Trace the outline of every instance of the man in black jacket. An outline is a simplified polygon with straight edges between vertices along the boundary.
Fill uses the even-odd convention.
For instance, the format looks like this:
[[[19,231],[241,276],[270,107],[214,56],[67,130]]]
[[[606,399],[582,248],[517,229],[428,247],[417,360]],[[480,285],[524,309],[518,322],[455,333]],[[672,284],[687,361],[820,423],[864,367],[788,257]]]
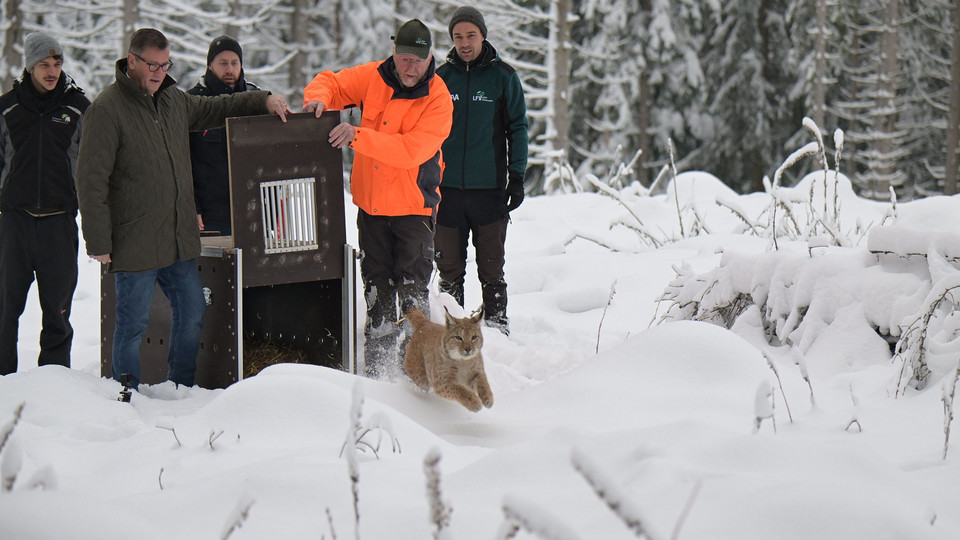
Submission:
[[[230,235],[232,230],[226,131],[223,127],[190,133],[190,142],[195,196],[199,226],[202,231],[216,232],[222,235]],[[239,92],[261,90],[258,86],[245,80],[242,65],[242,48],[236,39],[223,34],[211,41],[207,56],[207,70],[200,80],[188,93],[201,96],[215,96]]]
[[[32,33],[26,37],[24,45],[25,69],[20,81],[14,82],[14,89],[0,97],[0,267],[0,376],[17,372],[19,316],[23,313],[31,284],[36,278],[42,315],[38,365],[61,365],[69,368],[73,333],[69,320],[73,295],[77,284],[78,229],[76,219],[78,208],[74,173],[83,115],[90,103],[80,88],[62,71],[63,51],[56,39],[44,33]]]

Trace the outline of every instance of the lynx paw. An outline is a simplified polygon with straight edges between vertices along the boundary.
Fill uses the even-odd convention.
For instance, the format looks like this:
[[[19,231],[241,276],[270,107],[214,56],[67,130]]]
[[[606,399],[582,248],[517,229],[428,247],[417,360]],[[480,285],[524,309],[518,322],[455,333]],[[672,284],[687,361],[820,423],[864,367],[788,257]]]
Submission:
[[[459,402],[472,412],[477,412],[482,409],[482,404],[478,398],[475,397],[471,400],[462,400]]]
[[[479,397],[484,407],[489,408],[493,406],[494,401],[492,393],[488,391],[479,393]]]

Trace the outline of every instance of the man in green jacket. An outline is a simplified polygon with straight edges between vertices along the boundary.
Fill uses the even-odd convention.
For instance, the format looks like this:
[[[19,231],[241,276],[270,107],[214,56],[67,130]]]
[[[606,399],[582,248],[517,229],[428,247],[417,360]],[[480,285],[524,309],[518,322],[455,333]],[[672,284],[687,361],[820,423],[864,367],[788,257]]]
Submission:
[[[524,96],[519,77],[513,68],[500,59],[494,47],[486,40],[487,30],[483,17],[474,7],[460,7],[453,15],[447,28],[455,46],[448,54],[446,63],[436,70],[450,90],[454,102],[453,127],[442,148],[446,166],[440,188],[442,197],[438,210],[435,237],[435,258],[440,277],[439,290],[450,294],[463,307],[468,235],[472,233],[486,323],[509,335],[507,311],[507,287],[504,277],[504,248],[509,212],[517,208],[523,199],[528,147],[528,126]]]
[[[193,386],[205,305],[197,265],[201,245],[194,198],[188,132],[222,126],[227,117],[271,113],[285,121],[286,104],[283,98],[263,92],[249,92],[211,98],[192,96],[177,88],[167,72],[172,65],[168,39],[158,30],[147,28],[134,32],[127,56],[116,63],[116,81],[102,91],[90,106],[85,117],[85,132],[93,135],[81,140],[76,177],[83,234],[88,255],[109,267],[115,277],[117,301],[112,370],[115,380],[128,373],[134,389],[140,382],[140,340],[147,326],[154,285],[159,284],[172,308],[172,325],[169,343],[168,381]]]

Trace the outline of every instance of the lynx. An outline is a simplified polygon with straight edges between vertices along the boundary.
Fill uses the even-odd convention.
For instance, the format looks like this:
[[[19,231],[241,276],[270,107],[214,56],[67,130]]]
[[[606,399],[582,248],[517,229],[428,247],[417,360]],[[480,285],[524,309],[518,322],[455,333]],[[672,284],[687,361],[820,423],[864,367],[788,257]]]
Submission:
[[[471,411],[479,411],[482,406],[493,407],[493,395],[484,371],[481,349],[483,342],[481,330],[482,310],[474,316],[458,319],[445,312],[446,326],[431,322],[419,309],[413,308],[405,316],[415,330],[406,348],[405,370],[415,384],[425,391],[432,387],[438,396],[458,402]]]

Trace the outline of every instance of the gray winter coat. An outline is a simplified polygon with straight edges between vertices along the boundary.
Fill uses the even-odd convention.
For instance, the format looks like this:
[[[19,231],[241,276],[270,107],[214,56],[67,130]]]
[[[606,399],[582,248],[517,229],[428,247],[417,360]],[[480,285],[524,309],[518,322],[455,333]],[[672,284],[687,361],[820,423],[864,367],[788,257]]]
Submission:
[[[110,272],[136,272],[166,267],[178,260],[189,260],[199,256],[201,247],[194,196],[188,132],[223,126],[227,117],[267,113],[266,102],[267,92],[248,92],[209,98],[189,95],[175,86],[175,82],[169,75],[154,96],[147,95],[126,73],[127,59],[120,59],[116,65],[116,81],[101,92],[86,112],[83,138],[80,145],[76,176],[83,235],[88,255],[111,255]]]

